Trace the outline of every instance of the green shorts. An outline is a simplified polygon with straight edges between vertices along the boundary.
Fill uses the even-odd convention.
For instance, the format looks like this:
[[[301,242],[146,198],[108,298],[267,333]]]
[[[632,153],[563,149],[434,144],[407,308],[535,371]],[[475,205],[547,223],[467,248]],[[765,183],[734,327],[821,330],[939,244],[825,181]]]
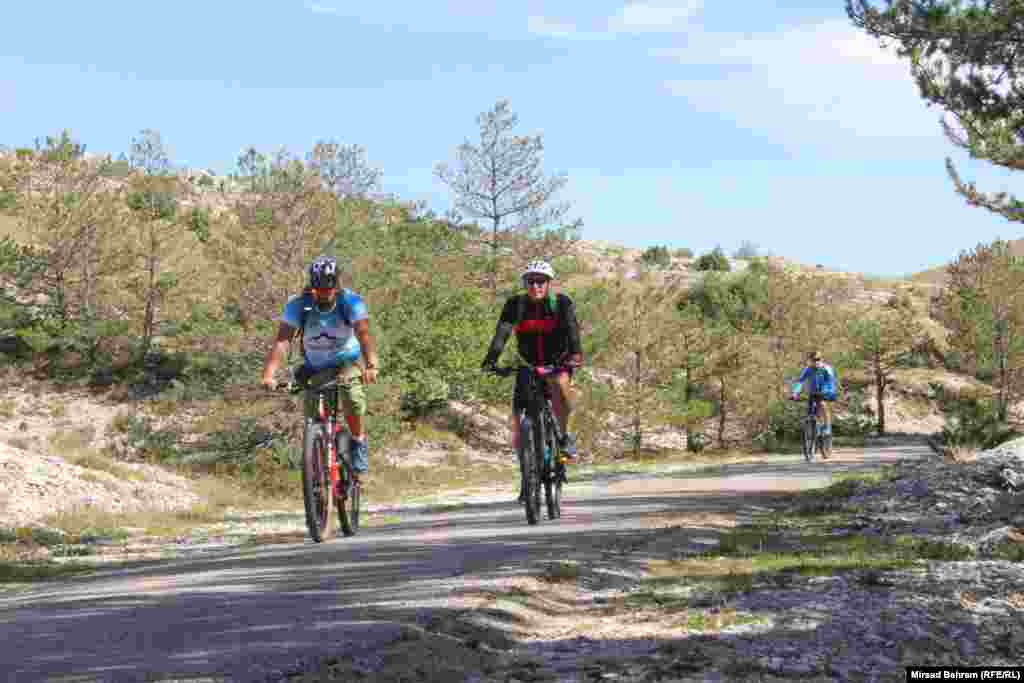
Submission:
[[[343,414],[349,416],[365,416],[367,406],[364,387],[362,380],[362,368],[356,364],[342,369],[329,368],[318,372],[311,376],[308,381],[309,385],[314,387],[332,380],[336,375],[339,379],[337,397],[340,401]],[[306,389],[305,393],[304,408],[304,414],[306,418],[315,416],[317,408],[315,390]]]

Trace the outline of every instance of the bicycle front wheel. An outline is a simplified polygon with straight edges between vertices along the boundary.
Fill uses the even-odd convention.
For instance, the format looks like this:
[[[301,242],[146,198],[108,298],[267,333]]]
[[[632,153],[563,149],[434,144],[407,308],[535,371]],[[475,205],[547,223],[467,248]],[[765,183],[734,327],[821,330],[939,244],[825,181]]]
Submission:
[[[816,434],[815,436],[816,426],[814,419],[805,419],[802,437],[802,452],[806,462],[812,462],[814,453]]]
[[[358,482],[354,478],[348,459],[339,456],[341,481],[342,497],[336,501],[339,522],[344,536],[353,536],[359,531],[359,517],[361,501],[361,488]]]
[[[307,527],[313,542],[322,542],[328,533],[331,490],[329,455],[323,427],[319,424],[307,421],[304,433],[304,442],[302,468],[303,493]]]
[[[540,489],[539,484],[540,470],[538,466],[543,457],[543,443],[538,433],[539,429],[535,428],[534,421],[524,414],[520,419],[519,450],[518,454],[521,467],[522,487],[525,500],[524,505],[528,524],[535,525],[540,521]]]
[[[543,471],[546,504],[548,513],[548,518],[552,520],[560,518],[560,504],[562,488],[562,471],[564,466],[560,464],[560,453],[556,443],[554,430],[549,427],[543,430],[542,436],[545,446],[544,452],[551,453],[550,459],[545,459]]]

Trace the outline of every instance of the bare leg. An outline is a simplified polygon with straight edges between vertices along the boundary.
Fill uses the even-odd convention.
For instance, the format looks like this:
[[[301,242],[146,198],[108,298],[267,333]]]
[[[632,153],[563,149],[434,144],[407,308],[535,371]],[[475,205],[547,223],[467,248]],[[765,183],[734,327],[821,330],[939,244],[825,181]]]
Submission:
[[[570,380],[568,373],[560,373],[552,377],[550,377],[546,380],[552,388],[552,406],[559,423],[560,430],[563,434],[567,433],[568,427],[568,420],[572,410],[572,390]]]
[[[357,415],[346,415],[345,418],[351,433],[355,438],[361,441],[366,440],[367,435],[363,430],[361,416]]]

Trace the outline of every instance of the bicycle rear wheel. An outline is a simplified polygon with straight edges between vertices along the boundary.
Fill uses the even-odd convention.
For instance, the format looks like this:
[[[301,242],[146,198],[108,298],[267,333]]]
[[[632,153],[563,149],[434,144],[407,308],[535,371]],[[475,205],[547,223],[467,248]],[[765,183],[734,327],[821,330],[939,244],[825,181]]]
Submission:
[[[543,458],[542,449],[538,458],[538,448],[543,449],[543,443],[539,436],[532,420],[524,414],[520,419],[519,450],[518,454],[521,467],[523,493],[525,498],[524,505],[528,524],[535,525],[540,521],[540,493],[539,480],[540,472],[538,464]]]
[[[304,436],[302,471],[303,493],[307,527],[313,542],[322,542],[328,533],[331,492],[330,472],[327,446],[322,425],[307,420]]]

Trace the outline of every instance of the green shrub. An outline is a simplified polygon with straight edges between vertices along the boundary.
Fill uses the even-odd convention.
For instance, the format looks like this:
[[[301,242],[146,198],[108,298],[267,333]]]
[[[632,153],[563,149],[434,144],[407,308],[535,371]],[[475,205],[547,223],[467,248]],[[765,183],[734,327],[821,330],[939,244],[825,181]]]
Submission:
[[[159,430],[154,428],[152,419],[132,414],[127,419],[127,443],[129,447],[136,449],[143,458],[152,458],[160,462],[171,461],[176,457],[177,445],[179,441],[179,434],[172,430]]]
[[[764,429],[753,437],[754,444],[768,452],[776,450],[785,443],[799,442],[801,435],[801,419],[805,416],[806,403],[783,400],[776,400],[769,403],[766,423]]]
[[[993,401],[989,399],[970,397],[961,397],[947,393],[943,385],[936,383],[930,383],[946,420],[939,437],[943,445],[950,447],[963,446],[990,449],[1016,436],[1017,432],[999,419]]]
[[[864,389],[852,389],[848,387],[843,392],[845,406],[847,410],[847,414],[841,416],[833,413],[833,433],[837,436],[862,436],[872,431],[875,427],[875,421],[868,412],[864,404]]]
[[[731,266],[728,259],[723,252],[720,247],[716,247],[715,249],[700,256],[695,263],[696,270],[701,271],[722,271],[726,272],[731,271]]]
[[[14,208],[17,203],[17,195],[12,191],[2,191],[0,194],[0,210],[9,210]]]
[[[584,274],[589,270],[584,262],[578,257],[571,255],[555,257],[552,262],[552,266],[560,280],[573,275]]]
[[[101,173],[104,177],[113,178],[127,178],[131,173],[131,167],[128,159],[120,159],[106,164],[103,167]]]
[[[668,267],[671,263],[671,256],[666,246],[653,246],[646,249],[641,255],[641,261],[645,264],[650,266],[663,268]]]
[[[673,253],[674,256],[678,258],[684,258],[689,259],[693,258],[694,254],[691,248],[683,247],[681,248],[677,248]]]
[[[400,399],[400,407],[405,417],[414,418],[431,414],[446,405],[451,393],[451,386],[439,372],[426,369],[417,374],[407,382],[403,388]]]

